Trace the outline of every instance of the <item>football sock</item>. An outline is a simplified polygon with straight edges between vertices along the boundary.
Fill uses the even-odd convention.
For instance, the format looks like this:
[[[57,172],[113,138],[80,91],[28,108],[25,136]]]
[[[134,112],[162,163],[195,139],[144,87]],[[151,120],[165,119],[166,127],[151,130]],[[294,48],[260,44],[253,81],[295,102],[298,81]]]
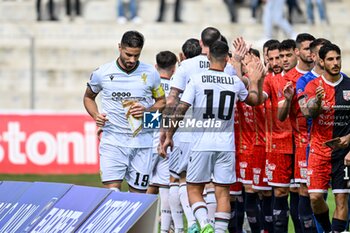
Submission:
[[[230,213],[222,212],[218,212],[216,213],[215,214],[215,233],[225,233],[228,228],[229,221],[231,216]]]
[[[288,195],[281,197],[275,197],[274,199],[273,212],[274,232],[277,233],[287,233],[288,231],[288,221],[289,213],[288,215],[289,210],[288,205]]]
[[[248,222],[252,233],[260,233],[261,229],[260,224],[259,211],[260,213],[258,206],[258,194],[256,193],[250,193],[246,192],[245,195],[245,209],[247,216]]]
[[[184,184],[180,184],[179,191],[180,201],[186,217],[188,224],[189,227],[196,223],[196,221],[191,208],[189,204],[188,196],[187,191],[187,187],[186,183],[182,183]]]
[[[290,192],[290,214],[292,218],[293,223],[295,231],[295,233],[302,233],[301,224],[300,222],[298,209],[299,203],[299,193],[295,192]]]
[[[169,232],[171,221],[172,220],[170,207],[169,202],[169,188],[165,188],[161,187],[159,189],[160,202],[161,214],[161,228],[160,226],[161,232]]]
[[[310,202],[310,198],[306,196],[299,196],[299,203],[298,210],[301,224],[302,232],[305,233],[312,233],[316,232],[316,228],[315,224],[312,210]]]
[[[210,222],[208,217],[208,213],[207,206],[205,202],[195,202],[197,203],[193,203],[192,208],[193,214],[196,218],[201,228],[202,228],[207,224]]]
[[[169,205],[171,210],[171,214],[174,224],[175,230],[176,232],[176,230],[180,232],[184,230],[183,215],[183,211],[179,197],[179,184],[177,183],[172,183],[170,184],[169,193]]]

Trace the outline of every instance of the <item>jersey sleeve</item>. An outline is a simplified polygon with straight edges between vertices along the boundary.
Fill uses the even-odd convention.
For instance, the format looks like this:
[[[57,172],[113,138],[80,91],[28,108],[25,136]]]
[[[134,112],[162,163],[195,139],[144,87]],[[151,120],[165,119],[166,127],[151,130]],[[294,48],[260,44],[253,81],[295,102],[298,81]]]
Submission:
[[[153,72],[153,76],[152,91],[152,97],[156,99],[157,98],[164,96],[165,96],[165,92],[163,86],[161,84],[161,79],[159,74],[155,69]]]
[[[317,86],[315,80],[314,80],[310,82],[306,85],[304,93],[304,97],[306,98],[306,101],[309,101],[310,99],[315,97],[316,95],[316,90]]]
[[[186,73],[184,65],[180,65],[175,72],[172,78],[171,79],[170,83],[170,87],[173,87],[178,89],[184,91],[186,87]]]
[[[225,73],[231,75],[231,76],[236,75],[237,75],[237,73],[233,66],[229,63],[228,62],[224,70]]]
[[[296,84],[296,93],[298,100],[303,97],[304,97],[304,93],[307,82],[305,76],[303,76],[299,78]]]
[[[187,104],[193,105],[195,97],[195,83],[194,79],[190,79],[189,83],[188,83],[184,92],[181,98],[181,101],[184,102],[189,103]]]
[[[87,84],[94,93],[98,93],[102,90],[102,86],[101,75],[99,73],[99,68],[92,72],[90,79]]]

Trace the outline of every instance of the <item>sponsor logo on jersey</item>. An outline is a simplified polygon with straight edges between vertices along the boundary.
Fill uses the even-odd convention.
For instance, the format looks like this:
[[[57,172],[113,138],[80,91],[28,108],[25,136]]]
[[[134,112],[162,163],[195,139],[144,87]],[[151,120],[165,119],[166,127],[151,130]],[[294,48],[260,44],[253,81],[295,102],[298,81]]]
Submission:
[[[116,101],[121,100],[128,98],[132,97],[131,96],[131,93],[129,92],[113,92],[112,95],[112,100]]]

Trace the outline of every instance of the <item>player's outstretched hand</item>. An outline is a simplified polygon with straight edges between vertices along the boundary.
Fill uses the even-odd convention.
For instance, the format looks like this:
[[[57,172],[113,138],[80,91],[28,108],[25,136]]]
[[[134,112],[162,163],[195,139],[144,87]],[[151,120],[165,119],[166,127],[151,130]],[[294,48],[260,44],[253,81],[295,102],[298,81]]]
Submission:
[[[252,82],[257,82],[263,78],[264,76],[264,67],[260,59],[252,55],[248,54],[245,56],[248,56],[248,59],[245,59],[248,61],[246,65],[245,63],[246,69],[247,67],[248,76]]]
[[[287,82],[285,86],[284,85],[283,94],[286,99],[287,100],[291,100],[294,95],[294,90],[292,82],[288,81],[290,82]]]
[[[143,116],[143,114],[146,108],[141,104],[139,103],[135,103],[135,104],[131,106],[129,111],[131,115],[135,118],[142,118]]]
[[[241,62],[246,54],[247,54],[249,50],[251,45],[247,45],[243,38],[244,37],[239,37],[235,39],[232,44],[235,49],[232,58],[232,62]]]
[[[107,115],[104,113],[100,114],[98,114],[95,119],[96,124],[98,127],[102,127],[104,126],[106,121],[108,121]]]

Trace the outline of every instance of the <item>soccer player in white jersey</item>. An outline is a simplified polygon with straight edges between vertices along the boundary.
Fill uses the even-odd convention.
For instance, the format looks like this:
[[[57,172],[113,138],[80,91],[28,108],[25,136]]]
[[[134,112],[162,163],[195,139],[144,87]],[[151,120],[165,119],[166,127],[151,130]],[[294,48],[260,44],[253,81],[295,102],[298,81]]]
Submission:
[[[171,210],[169,204],[169,181],[170,177],[169,172],[169,161],[167,157],[164,158],[158,155],[157,148],[159,144],[159,131],[154,131],[153,151],[153,155],[152,172],[149,187],[146,193],[153,194],[158,194],[159,191],[160,198],[161,220],[160,233],[168,233],[170,229],[171,220],[172,220],[171,214]],[[156,64],[155,66],[160,75],[161,79],[161,85],[162,85],[166,95],[170,92],[170,79],[175,71],[176,70],[177,58],[175,54],[169,51],[160,51],[156,56]],[[181,223],[179,227],[178,224],[174,223],[175,227],[175,230],[181,229],[183,232],[183,224],[182,213],[181,216]]]
[[[201,232],[207,233],[214,232],[213,228],[209,221],[207,208],[202,195],[205,184],[212,181],[215,185],[215,195],[217,199],[217,206],[215,217],[215,232],[220,233],[224,233],[227,229],[230,216],[230,204],[229,185],[236,181],[235,171],[234,138],[233,126],[234,122],[234,104],[239,100],[255,106],[259,102],[259,98],[262,94],[262,86],[259,82],[262,78],[264,69],[260,61],[255,60],[247,65],[249,70],[249,74],[251,78],[248,92],[243,82],[236,76],[232,76],[225,73],[224,69],[228,60],[228,45],[220,41],[216,41],[211,45],[209,54],[210,66],[209,70],[199,73],[191,75],[189,83],[184,92],[180,103],[177,107],[173,118],[174,124],[167,130],[165,142],[163,144],[163,150],[173,146],[173,142],[172,137],[177,128],[178,122],[182,120],[185,113],[192,105],[194,120],[200,122],[204,125],[206,121],[213,121],[208,125],[215,125],[215,127],[206,127],[194,129],[192,133],[192,138],[193,142],[188,162],[187,176],[188,192],[189,199],[193,212],[201,227]]]
[[[164,91],[161,85],[159,73],[153,66],[139,61],[139,59],[144,42],[144,38],[142,34],[136,31],[126,31],[122,37],[119,47],[120,56],[115,60],[101,66],[93,72],[87,85],[84,97],[84,105],[87,111],[96,122],[97,127],[102,127],[103,133],[101,137],[99,149],[100,159],[100,168],[102,183],[108,188],[119,191],[124,177],[129,185],[129,191],[134,192],[145,192],[148,186],[151,169],[153,138],[153,132],[142,130],[142,118],[145,111],[152,111],[162,110],[165,105],[165,98]],[[96,96],[101,92],[101,112],[99,109],[95,100]]]
[[[209,50],[209,46],[214,42],[221,39],[221,34],[216,28],[208,27],[202,31],[201,35],[200,44],[202,48],[202,54],[201,54],[190,59],[184,60],[176,71],[171,81],[171,89],[168,97],[167,98],[167,104],[163,116],[171,116],[179,101],[179,96],[185,89],[190,76],[190,75],[201,72],[209,68],[209,61],[207,57]],[[180,188],[170,185],[169,196],[170,194],[170,205],[173,211],[173,206],[177,206],[176,197],[180,196],[181,204],[187,218],[190,233],[194,232],[198,232],[196,222],[188,202],[188,198],[186,184],[186,179],[187,159],[189,151],[189,147],[191,140],[190,134],[185,132],[181,132],[181,136],[179,136],[179,153],[171,153],[169,160],[169,168],[171,176],[180,180]],[[165,138],[165,131],[161,131],[160,138],[160,143],[161,145]],[[227,66],[226,70],[233,74],[234,70],[232,66]],[[164,151],[159,152],[165,156],[166,152]]]

